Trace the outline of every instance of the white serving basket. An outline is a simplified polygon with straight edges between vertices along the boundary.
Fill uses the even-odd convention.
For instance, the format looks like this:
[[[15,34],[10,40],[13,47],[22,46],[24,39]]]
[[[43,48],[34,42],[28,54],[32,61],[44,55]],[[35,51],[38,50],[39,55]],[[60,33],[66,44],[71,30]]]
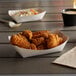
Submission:
[[[32,56],[40,55],[45,54],[57,52],[63,51],[63,47],[64,48],[66,44],[69,39],[70,38],[66,36],[62,33],[58,31],[56,33],[61,36],[64,40],[65,41],[61,44],[53,48],[44,50],[34,50],[21,48],[17,46],[14,46],[13,44],[13,46],[20,55],[24,58]],[[10,41],[10,37],[12,36],[7,37],[9,38]]]
[[[15,13],[22,11],[28,10],[29,9],[16,10],[9,10],[8,12],[9,16],[10,16],[18,23],[22,22],[35,21],[43,19],[44,16],[46,12],[45,10],[38,8],[31,8],[37,10],[38,10],[39,13],[36,15],[24,16],[14,16]],[[40,10],[40,11],[39,12],[39,10]]]

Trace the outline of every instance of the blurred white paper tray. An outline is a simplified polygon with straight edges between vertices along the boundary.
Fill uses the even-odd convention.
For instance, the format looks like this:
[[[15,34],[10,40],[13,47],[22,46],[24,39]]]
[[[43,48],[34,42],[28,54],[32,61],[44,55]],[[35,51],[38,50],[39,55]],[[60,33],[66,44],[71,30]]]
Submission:
[[[63,49],[69,39],[70,38],[64,35],[64,34],[59,31],[56,31],[56,33],[62,37],[63,37],[64,41],[63,43],[56,47],[50,49],[42,50],[34,50],[21,48],[17,46],[12,45],[20,55],[24,58],[32,56],[40,55],[45,54],[57,52],[63,51]],[[8,36],[9,41],[10,39],[10,37],[12,36]]]
[[[18,23],[23,22],[34,21],[41,20],[44,16],[46,12],[45,10],[38,8],[32,8],[35,9],[39,9],[40,10],[39,14],[35,15],[27,16],[21,16],[23,17],[19,16],[14,16],[15,13],[20,11],[24,11],[28,9],[16,10],[9,10],[8,12],[9,16],[10,16]]]

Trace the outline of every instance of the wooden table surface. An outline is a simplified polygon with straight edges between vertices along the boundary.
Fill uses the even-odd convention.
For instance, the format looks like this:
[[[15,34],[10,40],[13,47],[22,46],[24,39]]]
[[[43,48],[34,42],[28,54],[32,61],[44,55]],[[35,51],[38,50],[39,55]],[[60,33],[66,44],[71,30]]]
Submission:
[[[4,24],[0,22],[0,74],[74,74],[76,73],[76,69],[71,68],[58,65],[52,64],[53,59],[54,60],[62,54],[75,46],[76,46],[76,26],[68,27],[64,27],[63,21],[61,13],[62,10],[68,8],[72,8],[73,6],[73,0],[26,0],[28,1],[24,0],[0,0],[0,18],[6,19],[8,20],[12,20],[12,18],[8,16],[8,10],[12,9],[16,9],[33,8],[41,8],[46,10],[47,12],[44,18],[40,21],[26,22],[22,23],[22,26],[17,28],[12,29],[7,26],[9,25],[5,24]],[[12,48],[10,42],[9,44],[8,36],[22,31],[26,29],[31,29],[32,31],[41,30],[61,30],[64,34],[68,35],[70,39],[69,40],[67,44],[62,52],[55,53],[44,55],[37,56],[33,57],[26,58],[24,59],[16,52],[14,48]]]

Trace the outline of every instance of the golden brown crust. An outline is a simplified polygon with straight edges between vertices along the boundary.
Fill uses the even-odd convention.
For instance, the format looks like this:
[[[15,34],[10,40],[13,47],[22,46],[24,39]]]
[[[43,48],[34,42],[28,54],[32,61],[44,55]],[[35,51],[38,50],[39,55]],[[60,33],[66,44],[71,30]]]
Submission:
[[[20,47],[29,49],[30,45],[30,44],[27,39],[27,38],[20,34],[15,34],[17,35],[12,35],[11,40],[11,42],[12,44]]]
[[[32,39],[33,33],[32,35],[32,31],[28,30],[24,30],[22,33],[22,35],[23,35],[29,39]]]
[[[55,47],[59,45],[63,42],[63,38],[59,36],[58,35],[58,34],[51,33],[50,31],[45,31],[47,30],[41,31],[33,32],[29,30],[24,30],[24,31],[19,33],[15,35],[12,35],[11,40],[10,39],[11,44],[18,46],[22,48],[30,49],[34,50],[38,50],[49,49]]]
[[[52,48],[58,46],[61,42],[62,44],[63,39],[56,34],[50,34],[47,40],[47,46],[48,48]]]
[[[33,37],[32,42],[33,43],[37,46],[43,43],[44,43],[44,37],[38,37],[40,38],[36,38],[34,39]]]
[[[41,31],[33,32],[33,38],[44,37],[44,38],[48,38],[48,35],[52,32],[45,30],[43,31]]]
[[[46,46],[44,44],[40,44],[42,45],[37,46],[37,50],[42,50],[46,49]]]
[[[37,48],[35,44],[31,43],[30,45],[30,49],[35,50],[37,50]]]

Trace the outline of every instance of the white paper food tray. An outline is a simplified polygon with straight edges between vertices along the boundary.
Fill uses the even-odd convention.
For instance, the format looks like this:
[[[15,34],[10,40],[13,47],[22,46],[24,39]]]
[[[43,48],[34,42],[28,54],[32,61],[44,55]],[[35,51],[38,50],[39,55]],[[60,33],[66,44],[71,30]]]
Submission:
[[[50,49],[42,50],[34,50],[21,48],[17,46],[14,46],[13,44],[13,46],[16,50],[23,58],[33,56],[45,54],[57,52],[63,51],[63,49],[69,39],[69,38],[62,33],[58,31],[56,33],[60,35],[62,38],[63,36],[64,42],[63,43],[56,47]],[[10,41],[10,37],[12,36],[7,37],[9,38]]]
[[[17,23],[24,22],[32,21],[41,20],[44,16],[46,12],[45,10],[38,8],[32,8],[35,9],[40,9],[41,12],[40,13],[36,15],[26,16],[21,16],[23,17],[19,16],[14,16],[15,13],[20,11],[24,11],[28,9],[16,10],[9,10],[8,12],[9,16],[11,16]]]

